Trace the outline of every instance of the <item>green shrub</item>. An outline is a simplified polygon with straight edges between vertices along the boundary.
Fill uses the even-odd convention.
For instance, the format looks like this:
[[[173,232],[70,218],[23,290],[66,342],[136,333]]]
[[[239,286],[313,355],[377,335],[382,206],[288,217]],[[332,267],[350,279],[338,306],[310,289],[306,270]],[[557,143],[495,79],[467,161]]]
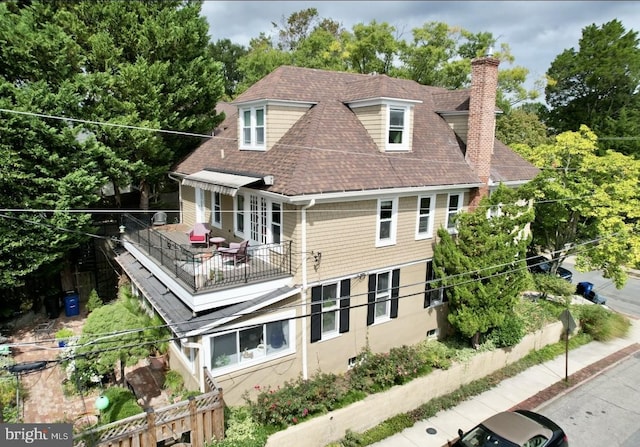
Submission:
[[[213,439],[206,447],[261,447],[265,445],[268,437],[266,430],[252,418],[251,410],[246,407],[234,407],[225,409],[225,439],[220,441]]]
[[[424,340],[416,346],[421,360],[432,368],[443,369],[449,369],[451,366],[453,353],[448,346],[441,342],[436,340]]]
[[[178,372],[174,370],[169,370],[165,375],[163,387],[169,391],[172,395],[176,395],[182,392],[184,388],[184,380],[182,376]]]
[[[403,346],[391,349],[388,353],[375,354],[367,349],[359,356],[359,360],[355,367],[348,372],[348,378],[352,388],[369,393],[375,393],[406,382],[429,371],[431,367],[422,360],[419,349],[413,346]]]
[[[134,394],[126,388],[120,387],[111,387],[104,391],[104,395],[109,399],[109,405],[101,414],[101,424],[106,424],[132,416],[143,412],[143,410],[137,402]]]
[[[95,289],[93,289],[90,293],[87,304],[86,303],[86,308],[88,312],[91,312],[100,307],[104,304],[102,300]]]
[[[630,321],[622,315],[611,311],[599,305],[586,305],[580,306],[579,317],[581,327],[583,331],[591,336],[594,340],[601,341],[605,341],[626,335],[630,326]]]
[[[331,411],[342,406],[349,392],[349,386],[343,377],[332,374],[320,373],[308,380],[299,379],[286,382],[282,388],[277,389],[254,387],[260,392],[254,402],[245,394],[244,398],[250,407],[252,416],[257,422],[278,428],[284,428],[288,426],[297,424],[306,418]]]
[[[501,326],[493,329],[489,335],[489,338],[497,348],[501,348],[515,346],[521,341],[525,334],[524,322],[522,320],[517,314],[511,314],[506,316],[505,320]]]

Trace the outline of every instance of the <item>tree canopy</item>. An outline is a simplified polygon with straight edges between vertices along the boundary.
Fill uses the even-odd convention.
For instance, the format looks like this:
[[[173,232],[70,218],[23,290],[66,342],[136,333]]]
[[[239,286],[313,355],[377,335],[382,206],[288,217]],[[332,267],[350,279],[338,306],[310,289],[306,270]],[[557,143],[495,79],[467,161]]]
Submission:
[[[176,0],[163,2],[21,1],[0,2],[0,162],[0,206],[9,211],[0,218],[0,290],[23,288],[29,276],[37,284],[54,285],[52,275],[61,269],[65,253],[87,239],[91,232],[89,214],[69,212],[91,208],[100,200],[100,188],[110,181],[119,189],[131,185],[141,191],[141,208],[147,208],[151,186],[165,181],[169,166],[201,142],[201,138],[151,131],[145,128],[207,134],[216,126],[215,105],[223,93],[222,65],[210,53],[207,21],[200,15],[201,2]]]
[[[483,198],[478,208],[472,212],[458,214],[456,221],[457,234],[455,238],[443,227],[438,232],[439,240],[434,250],[434,270],[436,277],[442,280],[436,283],[445,288],[445,294],[449,301],[450,313],[448,317],[454,328],[464,336],[472,339],[472,344],[477,345],[481,335],[504,324],[506,318],[513,313],[513,308],[525,283],[527,273],[525,259],[528,242],[525,229],[534,217],[527,201],[521,199],[518,192],[501,185],[490,196]]]
[[[622,287],[626,280],[625,265],[636,265],[640,260],[640,233],[638,226],[640,214],[640,161],[611,150],[599,155],[596,134],[584,126],[577,132],[565,132],[557,136],[553,144],[546,144],[531,148],[523,145],[512,145],[516,150],[543,171],[525,187],[535,199],[535,219],[532,225],[533,244],[541,250],[550,252],[561,262],[571,254],[576,254],[578,270],[602,270],[604,276],[612,279],[617,287]]]
[[[583,28],[578,50],[571,48],[564,51],[554,59],[547,73],[549,81],[545,90],[547,103],[550,109],[546,118],[547,123],[556,134],[566,131],[579,131],[581,125],[585,125],[598,135],[601,145],[606,143],[606,148],[613,149],[626,154],[640,157],[640,91],[640,42],[636,31],[627,31],[619,20],[613,20],[600,26],[593,24]]]
[[[468,87],[470,82],[471,60],[484,54],[496,44],[496,39],[488,32],[474,33],[439,22],[429,22],[411,31],[411,38],[405,40],[399,31],[389,23],[374,21],[355,24],[350,31],[345,29],[335,19],[321,18],[316,8],[307,8],[282,18],[279,23],[272,22],[277,35],[272,37],[263,33],[252,39],[246,53],[239,58],[237,71],[242,79],[238,83],[238,94],[279,66],[289,64],[302,67],[365,73],[376,73],[414,80],[418,83],[452,89]],[[502,44],[494,54],[503,62],[499,75],[499,105],[507,111],[512,105],[537,96],[537,91],[527,91],[523,86],[529,70],[519,66],[507,67],[514,59],[507,44]],[[219,60],[227,61],[232,52],[238,53],[238,48],[228,47],[223,39],[214,44]],[[229,77],[226,84],[232,84],[235,80]]]

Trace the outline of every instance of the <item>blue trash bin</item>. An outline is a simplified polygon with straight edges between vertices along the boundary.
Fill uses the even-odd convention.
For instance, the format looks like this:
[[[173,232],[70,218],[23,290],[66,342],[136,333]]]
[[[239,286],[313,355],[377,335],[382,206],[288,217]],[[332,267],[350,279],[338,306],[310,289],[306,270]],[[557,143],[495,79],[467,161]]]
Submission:
[[[79,297],[77,293],[73,292],[67,292],[67,295],[65,297],[65,315],[68,317],[75,316],[80,314],[80,310]]]

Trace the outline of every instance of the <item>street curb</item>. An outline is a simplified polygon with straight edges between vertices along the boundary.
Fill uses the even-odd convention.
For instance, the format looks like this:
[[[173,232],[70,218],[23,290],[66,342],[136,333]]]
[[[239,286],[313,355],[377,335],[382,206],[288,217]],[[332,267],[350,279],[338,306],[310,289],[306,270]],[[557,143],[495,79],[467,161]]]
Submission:
[[[534,411],[543,405],[551,402],[561,397],[577,388],[617,365],[629,357],[640,351],[640,343],[634,343],[590,365],[585,367],[569,376],[567,381],[561,380],[523,401],[510,409],[512,411],[518,409],[524,409]]]

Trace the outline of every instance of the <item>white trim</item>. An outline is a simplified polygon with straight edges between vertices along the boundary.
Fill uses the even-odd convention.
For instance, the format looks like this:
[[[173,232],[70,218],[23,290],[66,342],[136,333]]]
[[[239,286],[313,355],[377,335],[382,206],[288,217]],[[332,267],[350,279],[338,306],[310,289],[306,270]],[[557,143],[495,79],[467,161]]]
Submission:
[[[396,244],[397,223],[398,207],[398,197],[394,197],[380,198],[377,201],[376,230],[376,241],[375,246],[380,247],[394,245]],[[381,214],[381,208],[382,202],[387,202],[391,201],[391,217],[384,219],[385,223],[389,222],[389,237],[381,240],[380,234],[382,225]]]
[[[205,213],[206,209],[205,202],[205,194],[203,189],[196,187],[195,190],[195,221],[199,223],[205,223]]]
[[[226,330],[203,336],[202,341],[203,348],[200,352],[202,356],[201,361],[201,365],[207,366],[211,372],[215,377],[235,371],[246,369],[254,366],[296,353],[296,340],[297,336],[296,321],[296,310],[289,310],[289,311],[277,313],[269,313],[268,316],[263,316],[231,326]],[[269,356],[265,355],[254,359],[242,361],[232,364],[227,367],[214,368],[211,364],[211,340],[215,337],[230,333],[235,333],[242,329],[252,325],[264,325],[278,321],[286,321],[289,327],[287,340],[288,348]]]
[[[314,101],[309,102],[305,101],[290,100],[274,99],[260,99],[258,100],[253,100],[238,102],[233,102],[230,104],[237,106],[239,110],[240,108],[253,107],[264,105],[285,106],[289,106],[307,108],[311,107],[319,103]]]
[[[216,228],[222,228],[222,203],[221,193],[216,191],[211,191],[211,225]],[[220,221],[216,221],[215,218],[217,209]],[[218,199],[220,200],[216,200],[216,196]]]
[[[434,233],[435,211],[436,195],[432,194],[428,195],[419,195],[417,198],[416,215],[416,219],[415,240],[422,240],[432,238]],[[421,208],[421,203],[422,199],[429,199],[428,222],[428,229],[426,233],[420,233],[420,222],[422,217],[420,212]]]
[[[386,118],[385,146],[385,151],[390,152],[405,152],[410,150],[409,139],[410,130],[412,127],[410,122],[411,108],[407,106],[402,106],[387,104],[386,107]],[[403,113],[402,136],[402,143],[389,143],[389,137],[391,130],[391,111],[400,111]]]
[[[266,151],[267,121],[267,107],[265,103],[264,105],[259,105],[239,107],[238,114],[238,144],[240,150],[247,150]],[[262,126],[257,126],[257,112],[262,110]],[[245,128],[249,129],[250,137],[250,142],[245,142],[244,132]],[[262,128],[262,142],[258,143],[258,128]],[[249,112],[249,116],[250,122],[248,126],[245,123],[245,112]]]
[[[401,107],[406,106],[413,104],[421,104],[424,102],[420,100],[401,99],[397,98],[385,97],[380,97],[376,98],[372,98],[350,101],[346,102],[351,109],[355,108],[366,107],[376,105],[396,105]]]
[[[444,185],[417,187],[395,188],[372,190],[352,191],[348,192],[330,193],[326,193],[292,196],[288,197],[282,196],[284,201],[288,199],[288,202],[295,205],[298,204],[303,205],[307,203],[312,199],[319,203],[342,202],[347,201],[356,201],[374,197],[377,198],[383,195],[393,195],[398,197],[409,196],[413,196],[422,192],[423,193],[443,191],[456,192],[456,191],[465,192],[473,188],[477,188],[484,185],[483,183],[474,183],[472,184],[448,185]]]
[[[450,228],[450,220],[451,216],[458,215],[463,211],[464,207],[464,193],[449,193],[447,197],[446,208],[446,212],[445,227],[449,233],[453,234],[457,233],[455,226]],[[458,201],[457,208],[455,212],[451,212],[449,208],[451,199],[454,195],[458,197]]]

